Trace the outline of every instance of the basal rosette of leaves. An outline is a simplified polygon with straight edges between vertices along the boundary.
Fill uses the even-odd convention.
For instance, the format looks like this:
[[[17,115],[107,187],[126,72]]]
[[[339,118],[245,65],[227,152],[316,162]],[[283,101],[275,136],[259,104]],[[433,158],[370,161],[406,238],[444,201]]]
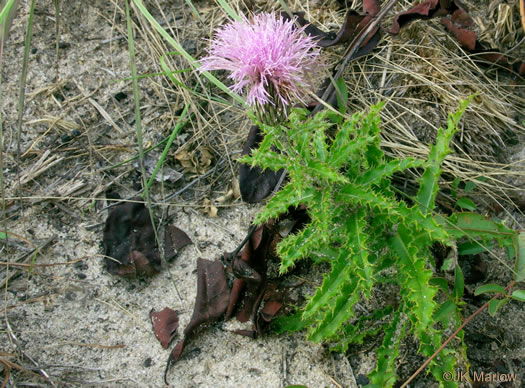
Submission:
[[[432,146],[427,160],[405,159],[387,159],[380,147],[380,104],[373,106],[368,114],[360,113],[345,121],[331,111],[325,111],[310,117],[305,109],[293,109],[287,123],[279,126],[261,126],[266,136],[252,156],[243,158],[243,162],[274,170],[287,169],[289,182],[272,198],[255,220],[258,224],[286,213],[291,206],[306,205],[311,221],[297,233],[287,237],[276,248],[281,260],[280,272],[285,273],[301,259],[308,258],[318,263],[329,262],[332,270],[325,275],[322,284],[309,299],[306,305],[293,316],[277,321],[277,330],[282,332],[307,329],[309,340],[328,343],[331,350],[345,352],[351,343],[362,343],[366,336],[384,334],[382,344],[377,351],[377,367],[369,376],[370,386],[389,387],[397,381],[396,366],[400,345],[406,336],[414,335],[419,344],[419,353],[428,358],[443,342],[445,329],[458,327],[461,322],[460,299],[450,293],[447,285],[434,278],[435,269],[430,248],[435,241],[449,246],[466,234],[455,227],[456,214],[449,218],[433,214],[442,162],[450,151],[449,145],[468,102],[464,102],[455,114],[449,115],[448,127],[438,132],[436,144]],[[466,359],[462,331],[457,342],[441,351],[429,366],[431,373],[443,386],[458,386],[455,382],[443,381],[443,372],[453,372],[457,361]],[[399,292],[399,305],[385,305],[366,314],[355,311],[356,304],[374,296],[374,286],[382,283],[393,285]],[[406,201],[400,198],[391,183],[392,175],[410,168],[424,169],[417,196]],[[495,238],[484,234],[483,238]]]

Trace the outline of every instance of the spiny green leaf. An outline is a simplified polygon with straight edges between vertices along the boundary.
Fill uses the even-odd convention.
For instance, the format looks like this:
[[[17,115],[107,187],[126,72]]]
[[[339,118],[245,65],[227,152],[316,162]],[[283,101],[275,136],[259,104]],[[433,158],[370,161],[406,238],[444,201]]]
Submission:
[[[418,328],[422,329],[426,328],[432,324],[432,314],[436,308],[436,304],[433,300],[434,296],[437,291],[430,283],[432,276],[432,271],[425,269],[425,260],[417,256],[417,248],[411,244],[412,240],[411,232],[403,227],[400,227],[397,234],[389,240],[391,246],[398,256],[403,276],[398,278],[404,295],[412,304],[410,313],[416,320]]]
[[[395,201],[385,197],[378,193],[369,189],[354,185],[351,183],[342,187],[336,194],[336,203],[341,202],[346,202],[355,205],[366,205],[371,210],[377,210],[392,217],[397,217],[401,216],[397,208],[399,207]]]
[[[359,293],[355,291],[358,284],[357,280],[354,277],[350,282],[345,284],[340,291],[335,297],[335,306],[329,311],[312,331],[308,338],[314,342],[319,342],[323,340],[328,339],[335,335],[341,328],[342,324],[355,315],[354,306],[360,298]]]
[[[447,155],[450,151],[449,144],[453,136],[456,132],[459,121],[471,99],[469,99],[461,102],[458,110],[454,114],[450,114],[448,118],[448,127],[444,131],[441,127],[438,131],[435,145],[431,146],[428,161],[428,166],[424,172],[420,180],[420,188],[417,195],[417,201],[421,210],[425,214],[429,213],[434,209],[435,199],[438,189],[438,181],[441,174],[441,165]]]
[[[343,184],[348,182],[348,178],[339,173],[330,166],[329,164],[320,162],[313,160],[308,160],[305,167],[308,171],[311,176],[316,178],[320,181],[326,181],[325,184],[330,183],[339,183]]]
[[[391,161],[386,164],[375,167],[358,177],[356,183],[360,185],[365,186],[378,183],[382,179],[390,177],[395,173],[403,171],[410,168],[414,168],[423,167],[425,164],[425,162],[421,160],[416,160],[412,158],[408,158],[401,160],[395,160]]]
[[[348,264],[347,258],[351,253],[345,250],[341,250],[338,258],[333,264],[330,274],[325,277],[321,286],[317,290],[304,309],[303,320],[313,316],[322,309],[326,307],[331,299],[340,294],[340,290],[345,282],[350,282],[350,272],[351,268]]]
[[[312,252],[314,248],[318,248],[321,245],[323,237],[312,227],[306,227],[296,234],[290,235],[284,240],[279,243],[277,247],[277,252],[281,258],[280,274],[286,273],[289,268],[294,266],[296,261],[306,257]]]
[[[379,387],[392,387],[397,379],[395,361],[399,355],[399,346],[406,333],[406,321],[401,321],[401,315],[400,311],[397,311],[391,324],[385,328],[383,342],[381,346],[377,351],[377,365],[375,370],[368,376],[370,379],[370,383]]]
[[[263,223],[272,218],[277,218],[282,214],[286,213],[290,207],[297,206],[317,194],[316,190],[312,188],[307,189],[303,192],[298,192],[293,184],[289,183],[275,195],[270,200],[263,211],[256,216],[254,223],[259,224]]]
[[[369,297],[373,284],[373,271],[374,267],[368,260],[368,252],[367,243],[368,237],[364,231],[365,224],[365,213],[363,209],[359,209],[348,218],[347,227],[347,234],[349,237],[349,246],[352,252],[349,262],[354,268],[355,273],[360,279],[362,291],[365,297]]]
[[[386,322],[378,326],[376,324],[391,314],[394,310],[392,306],[387,306],[384,308],[378,309],[367,315],[361,315],[357,322],[353,322],[345,325],[341,334],[337,340],[337,344],[330,347],[330,351],[335,351],[343,353],[347,351],[348,347],[351,343],[358,344],[362,344],[365,338],[369,336],[374,336],[384,332],[384,327],[390,323]],[[371,320],[373,327],[368,328],[364,325]]]

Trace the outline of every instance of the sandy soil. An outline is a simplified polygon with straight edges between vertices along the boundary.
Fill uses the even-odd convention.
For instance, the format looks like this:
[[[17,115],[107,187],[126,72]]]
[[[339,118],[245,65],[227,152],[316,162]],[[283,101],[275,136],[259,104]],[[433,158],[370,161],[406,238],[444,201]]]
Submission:
[[[141,175],[132,163],[113,168],[108,168],[136,154],[133,103],[129,70],[127,42],[123,37],[125,21],[122,11],[109,0],[62,2],[60,57],[57,65],[55,53],[55,17],[52,0],[37,1],[26,91],[27,95],[20,144],[22,161],[17,168],[16,109],[28,5],[24,1],[9,39],[4,59],[1,109],[4,121],[6,192],[8,198],[6,227],[12,234],[11,244],[0,247],[3,260],[49,265],[18,269],[11,267],[0,276],[14,275],[3,292],[0,351],[18,355],[11,359],[45,378],[13,371],[7,386],[163,386],[163,373],[170,349],[163,349],[153,335],[148,312],[168,306],[180,313],[180,333],[191,317],[196,290],[196,262],[199,257],[214,259],[226,251],[232,251],[243,238],[258,207],[244,204],[238,199],[219,207],[218,218],[213,218],[201,211],[204,199],[217,197],[227,191],[233,177],[229,164],[168,203],[162,199],[195,179],[189,173],[179,180],[154,187],[153,198],[157,217],[176,225],[187,233],[193,241],[162,273],[148,280],[125,280],[110,275],[104,269],[101,242],[107,212],[104,194],[109,188],[127,199],[135,194]],[[374,348],[380,339],[372,339],[362,347],[352,349],[347,357],[328,353],[322,346],[309,343],[300,334],[283,336],[268,335],[254,340],[234,334],[235,322],[217,322],[199,331],[191,340],[182,359],[169,370],[168,380],[176,387],[283,387],[289,384],[301,384],[310,387],[354,387],[364,383],[375,362]],[[469,357],[474,366],[491,372],[514,373],[525,382],[525,313],[523,305],[512,301],[494,319],[485,314],[470,325],[466,333]],[[141,81],[145,144],[155,144],[168,134],[173,124],[172,112],[181,108],[180,102],[158,90],[158,85],[146,79]],[[491,269],[482,280],[474,280],[467,286],[473,290],[479,284],[508,281],[509,276],[491,258],[484,258]],[[424,360],[412,354],[416,344],[407,343],[404,348],[399,373],[405,376]],[[154,72],[143,36],[137,35],[139,73]],[[189,129],[176,139],[169,166],[183,172],[173,156],[190,139],[192,133]],[[181,3],[171,9],[177,22],[191,23],[191,14]],[[435,386],[431,379],[422,377],[415,387]],[[479,301],[470,301],[465,310],[465,317],[477,308]],[[238,140],[230,143],[232,155],[241,150],[242,143]],[[234,129],[246,134],[249,124],[244,122]],[[200,45],[189,39],[184,46],[199,50]],[[149,157],[155,161],[161,153],[155,150]],[[213,7],[211,3],[204,2],[201,7]]]

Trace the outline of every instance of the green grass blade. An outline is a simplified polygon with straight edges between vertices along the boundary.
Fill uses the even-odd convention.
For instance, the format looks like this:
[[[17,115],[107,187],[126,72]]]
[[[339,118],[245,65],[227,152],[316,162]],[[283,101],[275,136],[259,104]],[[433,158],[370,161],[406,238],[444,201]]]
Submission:
[[[184,126],[184,120],[189,108],[189,104],[186,104],[177,124],[172,132],[157,164],[147,184],[149,190],[158,172],[163,164],[165,159],[172,144],[174,140],[180,131]]]
[[[190,8],[192,12],[194,17],[196,18],[200,18],[200,14],[199,14],[197,9],[196,8],[193,4],[191,0],[185,0],[186,3]]]
[[[168,66],[166,62],[165,57],[167,55],[176,55],[179,53],[173,52],[167,52],[169,53],[164,53],[159,59],[160,64],[165,73],[166,76],[176,85],[187,90],[190,90],[186,86],[176,79],[173,75],[174,72],[171,71]]]
[[[238,21],[242,20],[240,16],[235,12],[225,0],[216,0],[216,1],[230,17],[234,20]]]
[[[144,155],[141,120],[140,105],[138,87],[138,83],[135,59],[135,50],[129,5],[128,1],[126,1],[127,35],[128,33],[128,45],[132,78],[133,91],[135,106],[135,120],[137,140],[139,151],[139,162],[143,180],[145,197],[148,198],[148,192],[146,182],[146,176],[144,164]]]
[[[138,9],[163,38],[182,56],[188,61],[190,65],[196,69],[200,66],[197,60],[184,50],[184,48],[174,39],[170,35],[155,19],[149,12],[143,4],[142,0],[132,0]],[[229,89],[229,88],[207,71],[200,73],[216,86],[246,108],[247,104],[243,98]]]
[[[19,0],[8,0],[7,3],[2,0],[0,4],[3,8],[0,12],[0,24],[1,28],[0,33],[0,38],[2,42],[6,39],[13,19],[14,19],[15,14],[19,4]]]
[[[156,241],[159,241],[156,229],[150,201],[148,186],[146,180],[146,174],[144,164],[144,151],[143,146],[142,131],[140,107],[137,73],[135,59],[135,50],[129,5],[128,0],[126,0],[126,14],[127,24],[128,44],[130,60],[130,66],[133,79],[132,81],[135,106],[135,121],[138,147],[139,149],[139,161],[142,177],[144,191],[143,196],[146,201]]]

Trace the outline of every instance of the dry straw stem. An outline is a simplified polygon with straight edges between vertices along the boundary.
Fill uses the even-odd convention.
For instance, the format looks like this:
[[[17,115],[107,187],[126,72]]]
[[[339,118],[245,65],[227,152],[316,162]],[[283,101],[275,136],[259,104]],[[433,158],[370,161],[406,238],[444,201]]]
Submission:
[[[387,102],[382,114],[383,122],[383,144],[390,155],[402,158],[412,156],[423,157],[427,155],[438,128],[446,125],[447,114],[455,110],[461,100],[473,94],[477,95],[462,119],[462,127],[454,141],[455,153],[447,158],[444,165],[445,174],[451,181],[455,176],[467,182],[483,176],[489,180],[477,184],[489,196],[507,202],[509,193],[520,189],[508,181],[515,177],[523,177],[525,173],[518,164],[512,165],[501,157],[510,138],[521,138],[524,130],[519,119],[519,112],[525,111],[522,83],[514,84],[512,77],[504,72],[496,73],[497,67],[484,67],[475,61],[475,56],[466,53],[435,19],[412,23],[398,36],[392,38],[385,34],[379,47],[368,57],[348,66],[344,76],[349,92],[348,104],[351,112],[364,110],[381,99]],[[213,100],[210,94],[215,90],[205,86],[200,97],[172,84],[166,77],[163,90],[172,89],[184,101],[189,101],[196,116],[193,127],[192,148],[210,144],[217,154],[224,149],[240,148],[248,128],[243,111]],[[169,24],[164,10],[157,10],[167,23],[165,28],[180,42],[197,42],[195,57],[204,56],[208,41],[196,37],[205,28],[207,38],[212,38],[214,29],[228,21],[226,13],[218,7],[199,8],[198,18],[187,13],[174,23]],[[523,38],[523,31],[515,27],[517,14],[513,8],[501,7],[492,2],[490,11],[493,17],[480,24],[482,42],[498,41],[501,48],[512,55]],[[337,30],[344,19],[344,10],[336,11],[332,7],[311,9],[310,2],[292,1],[287,6],[293,11],[303,11],[311,22],[325,30]],[[229,1],[230,8],[243,13],[277,10],[281,8],[278,1],[261,3],[237,1]],[[140,24],[150,38],[147,40],[152,55],[158,58],[168,51],[162,39],[152,38],[158,34],[145,23]],[[334,64],[341,59],[343,48],[337,47],[323,51],[328,63]],[[177,56],[163,56],[171,69],[179,69],[187,65]],[[411,2],[405,1],[397,5],[382,25],[389,26],[393,15],[412,6]],[[185,86],[195,82],[193,72],[175,75]],[[196,100],[206,98],[206,110],[200,109]],[[361,6],[360,1],[347,5],[358,10]],[[193,19],[189,28],[184,28],[189,18]]]
[[[525,104],[523,84],[515,83],[513,76],[503,71],[497,74],[495,66],[487,68],[474,61],[475,57],[463,51],[452,37],[435,20],[415,22],[405,28],[399,36],[393,37],[386,36],[372,55],[348,68],[344,77],[349,91],[349,105],[351,111],[360,111],[380,100],[387,101],[382,113],[383,145],[390,155],[402,158],[411,156],[422,157],[426,156],[439,127],[446,126],[447,113],[455,110],[461,100],[473,94],[477,94],[463,117],[460,130],[454,141],[453,147],[455,152],[446,159],[443,168],[450,181],[456,177],[464,181],[474,180],[481,177],[489,178],[486,182],[475,181],[488,196],[508,200],[508,194],[520,189],[508,181],[525,175],[523,164],[511,164],[501,156],[505,153],[509,139],[521,139],[524,129],[520,121],[520,112],[525,112]],[[401,8],[406,9],[410,4],[404,3]],[[515,34],[516,40],[524,35]]]
[[[189,111],[193,113],[194,117],[187,132],[191,132],[191,137],[186,145],[187,149],[196,150],[204,148],[211,149],[216,159],[221,160],[226,156],[230,169],[230,177],[224,180],[229,181],[235,170],[230,158],[225,155],[231,154],[231,149],[240,149],[242,142],[247,130],[246,110],[233,106],[229,100],[212,95],[216,91],[210,89],[209,83],[193,71],[188,71],[164,76],[157,80],[159,91],[166,93],[165,99],[171,101],[169,106],[179,109],[185,104],[189,104]],[[227,15],[218,8],[199,8],[199,15],[197,19],[182,6],[171,9],[169,13],[155,2],[158,8],[149,4],[148,9],[154,14],[158,14],[157,21],[169,32],[172,37],[195,57],[200,57],[204,52],[203,48],[207,45],[206,37],[211,38],[214,27],[227,22]],[[139,21],[146,37],[145,41],[150,50],[150,54],[155,60],[155,71],[161,72],[167,69],[174,70],[190,69],[189,63],[180,55],[172,53],[172,49],[143,16],[140,12],[136,12]],[[175,96],[175,105],[173,101]]]

